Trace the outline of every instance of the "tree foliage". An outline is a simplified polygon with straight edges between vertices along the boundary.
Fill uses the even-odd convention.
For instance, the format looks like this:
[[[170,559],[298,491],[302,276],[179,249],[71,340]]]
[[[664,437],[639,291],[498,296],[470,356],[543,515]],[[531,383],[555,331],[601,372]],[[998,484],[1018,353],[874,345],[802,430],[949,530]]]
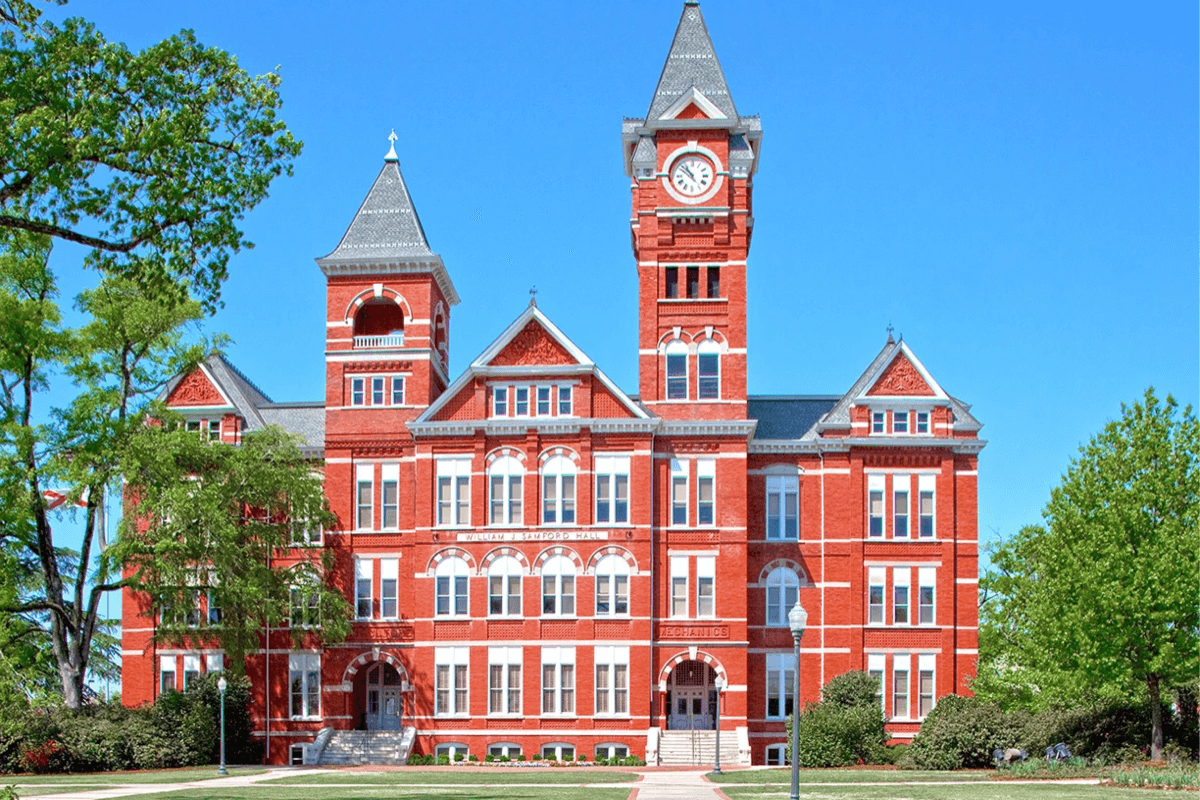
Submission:
[[[320,476],[300,453],[295,437],[275,427],[247,433],[238,445],[209,441],[178,426],[152,426],[131,441],[124,464],[126,477],[134,486],[137,512],[122,519],[121,536],[109,555],[134,571],[129,582],[158,613],[156,634],[161,641],[183,642],[200,638],[218,642],[227,655],[231,672],[241,673],[246,652],[258,646],[263,628],[291,623],[297,642],[309,636],[325,641],[338,641],[349,632],[349,608],[342,594],[326,582],[333,556],[312,534],[333,521],[324,496]]]
[[[835,677],[823,687],[820,701],[809,704],[801,711],[799,737],[799,764],[804,767],[833,767],[863,764],[883,763],[887,740],[886,721],[878,693],[880,686],[879,679],[863,671],[848,671]],[[787,739],[787,759],[791,760],[791,726],[794,721],[790,718],[786,721]]]
[[[1196,417],[1190,407],[1181,410],[1170,395],[1162,402],[1151,389],[1081,448],[1043,513],[1046,526],[1029,526],[994,550],[983,586],[987,598],[981,613],[981,668],[975,691],[996,701],[1038,707],[1142,696],[1153,710],[1151,752],[1159,758],[1163,744],[1161,708],[1163,697],[1178,687],[1195,687],[1199,670],[1200,609],[1195,592],[1200,569],[1200,473],[1196,464],[1200,441]]]
[[[138,53],[107,39],[91,24],[75,17],[58,26],[39,21],[37,8],[24,0],[6,0],[0,8],[0,117],[7,122],[0,130],[0,229],[26,231],[78,243],[90,248],[86,263],[106,273],[134,278],[146,293],[180,300],[190,295],[210,310],[216,306],[230,255],[249,245],[238,224],[243,215],[266,197],[272,179],[290,171],[301,147],[279,118],[279,73],[253,77],[239,67],[235,56],[203,45],[186,29]]]

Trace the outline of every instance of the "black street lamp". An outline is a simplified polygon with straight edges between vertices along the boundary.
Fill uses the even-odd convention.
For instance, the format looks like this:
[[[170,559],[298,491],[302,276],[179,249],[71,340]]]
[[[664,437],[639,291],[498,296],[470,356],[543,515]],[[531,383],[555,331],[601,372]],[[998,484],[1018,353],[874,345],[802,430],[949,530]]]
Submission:
[[[799,772],[798,759],[799,737],[800,679],[800,643],[806,627],[808,615],[798,599],[788,615],[789,628],[793,638],[795,663],[792,720],[791,763],[791,785],[790,800],[799,800]]]
[[[222,675],[218,682],[218,688],[220,692],[220,764],[218,772],[219,775],[228,775],[228,771],[226,767],[225,731],[225,697],[227,686],[226,678]]]
[[[721,731],[720,716],[721,697],[722,691],[726,684],[724,679],[719,675],[714,679],[714,684],[716,691],[716,706],[715,727],[716,731],[715,744],[715,763],[713,774],[718,775],[723,774],[720,763],[721,752],[720,749],[720,735]]]

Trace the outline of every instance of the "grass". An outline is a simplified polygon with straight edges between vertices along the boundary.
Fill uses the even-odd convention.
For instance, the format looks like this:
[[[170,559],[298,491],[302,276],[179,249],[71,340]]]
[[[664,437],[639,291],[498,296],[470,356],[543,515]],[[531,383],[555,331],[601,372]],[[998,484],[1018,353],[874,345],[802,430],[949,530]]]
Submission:
[[[43,785],[28,787],[22,787],[17,791],[20,797],[44,796],[57,794],[110,789],[113,784],[80,784],[76,785]]]
[[[521,768],[482,770],[469,767],[457,767],[452,769],[426,770],[417,768],[382,772],[335,771],[273,779],[259,782],[262,786],[334,784],[346,786],[355,785],[388,786],[422,784],[471,785],[541,784],[546,785],[574,785],[602,783],[622,783],[636,781],[636,773],[593,769],[579,770]]]
[[[117,772],[40,775],[0,775],[0,785],[15,784],[19,787],[26,786],[42,786],[76,784],[101,785],[107,786],[119,785],[165,783],[178,783],[219,778],[216,766],[207,767],[166,770]],[[229,767],[230,775],[251,775],[262,774],[268,770],[258,767]],[[22,796],[28,792],[21,791]]]
[[[818,787],[800,787],[799,796],[805,800],[1149,800],[1144,790],[1103,787],[1094,785],[1034,784],[1019,784],[1000,782],[980,782],[967,785],[960,784],[884,786],[842,786],[831,784]],[[788,798],[788,787],[764,786],[741,787],[727,785],[721,789],[732,800],[758,800]]]
[[[800,769],[799,780],[801,784],[890,783],[912,782],[989,781],[991,773],[983,771],[960,771],[956,772],[904,770]],[[767,770],[733,770],[716,777],[710,773],[708,777],[713,783],[728,784],[742,784],[781,785],[790,787],[791,776],[790,769],[771,769]]]
[[[398,795],[394,786],[363,787],[293,787],[276,785],[269,788],[192,789],[154,794],[138,795],[137,800],[394,800]],[[558,800],[628,800],[630,788],[598,788],[577,786],[516,787],[485,787],[477,786],[424,787],[417,791],[405,791],[401,796],[408,798],[444,798],[448,800]]]

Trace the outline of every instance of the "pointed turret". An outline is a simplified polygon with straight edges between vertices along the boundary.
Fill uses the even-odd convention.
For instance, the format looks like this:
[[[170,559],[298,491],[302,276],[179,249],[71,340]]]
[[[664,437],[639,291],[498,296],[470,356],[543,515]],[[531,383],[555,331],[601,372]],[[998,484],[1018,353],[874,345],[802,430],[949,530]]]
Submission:
[[[675,120],[688,105],[693,103],[704,112],[707,119],[726,118],[733,126],[738,123],[739,117],[697,0],[686,1],[668,56],[646,116],[646,127],[658,127],[667,120]]]
[[[327,276],[369,273],[383,274],[413,272],[432,272],[450,304],[457,304],[459,299],[440,256],[432,252],[400,169],[393,143],[384,161],[384,165],[337,247],[327,256],[317,259],[317,264]]]

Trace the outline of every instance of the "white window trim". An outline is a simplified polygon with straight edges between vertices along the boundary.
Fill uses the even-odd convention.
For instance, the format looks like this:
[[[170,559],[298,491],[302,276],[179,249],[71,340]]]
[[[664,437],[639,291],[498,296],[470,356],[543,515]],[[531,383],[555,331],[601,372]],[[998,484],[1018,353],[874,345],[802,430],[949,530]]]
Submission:
[[[628,526],[632,515],[631,479],[630,475],[631,459],[629,455],[609,454],[594,456],[593,480],[595,493],[594,512],[597,525]],[[616,521],[618,507],[617,492],[617,478],[625,477],[625,520]],[[609,519],[605,521],[600,520],[601,499],[599,495],[600,477],[608,477],[609,499],[602,504],[607,507]]]
[[[619,646],[597,646],[594,650],[594,665],[596,674],[594,678],[595,696],[594,700],[595,716],[609,718],[627,718],[631,716],[630,692],[629,645]],[[617,666],[625,666],[625,689],[617,689]],[[601,689],[599,683],[599,668],[606,668],[608,673],[608,688]],[[618,695],[623,692],[625,711],[621,712],[616,711]],[[602,691],[608,710],[603,712],[599,711]]]
[[[575,646],[559,647],[542,646],[539,676],[539,700],[542,716],[571,718],[578,716],[579,684],[576,663]],[[562,712],[564,691],[562,676],[564,665],[571,665],[572,682],[571,693],[573,711]],[[544,683],[544,671],[546,666],[554,666],[555,684],[553,688],[555,710],[547,710],[545,702],[546,687]]]

